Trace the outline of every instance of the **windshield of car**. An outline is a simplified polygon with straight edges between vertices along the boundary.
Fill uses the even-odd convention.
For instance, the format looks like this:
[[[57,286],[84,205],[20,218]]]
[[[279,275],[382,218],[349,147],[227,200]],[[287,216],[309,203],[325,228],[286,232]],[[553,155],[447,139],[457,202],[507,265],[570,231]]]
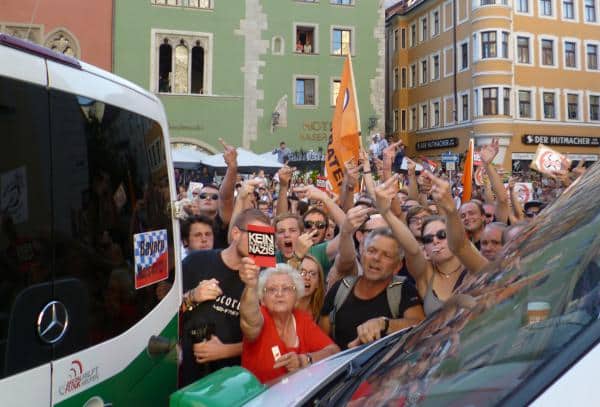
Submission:
[[[434,406],[494,405],[510,396],[532,377],[543,375],[548,385],[555,379],[547,374],[549,367],[558,375],[556,364],[562,364],[565,370],[576,358],[567,363],[560,356],[576,350],[578,355],[586,352],[591,344],[583,345],[579,339],[587,334],[595,335],[591,343],[597,342],[600,305],[600,209],[597,199],[600,194],[600,165],[596,165],[506,248],[501,259],[489,265],[479,274],[470,275],[469,280],[444,307],[392,348],[365,377],[353,395],[348,395],[348,405],[411,405]]]

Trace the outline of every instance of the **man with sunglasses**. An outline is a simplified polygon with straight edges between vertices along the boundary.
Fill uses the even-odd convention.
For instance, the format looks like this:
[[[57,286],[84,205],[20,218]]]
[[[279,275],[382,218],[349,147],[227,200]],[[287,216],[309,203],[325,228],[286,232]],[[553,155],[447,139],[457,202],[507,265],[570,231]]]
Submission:
[[[311,208],[304,214],[303,219],[304,228],[305,232],[315,232],[311,237],[314,245],[321,243],[325,240],[328,224],[328,218],[324,211],[318,208]]]
[[[223,156],[227,167],[226,173],[219,188],[213,184],[204,185],[196,198],[199,203],[199,214],[206,216],[214,221],[214,248],[224,248],[228,246],[227,235],[228,227],[233,210],[234,200],[234,192],[237,176],[237,152],[234,146],[226,144],[222,139],[218,139],[224,148]]]

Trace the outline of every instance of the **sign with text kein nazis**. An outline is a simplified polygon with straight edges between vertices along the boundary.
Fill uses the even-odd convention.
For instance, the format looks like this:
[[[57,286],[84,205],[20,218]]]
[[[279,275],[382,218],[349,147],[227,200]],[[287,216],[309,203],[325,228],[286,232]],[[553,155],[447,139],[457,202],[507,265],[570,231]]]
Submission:
[[[274,235],[275,231],[273,227],[267,226],[249,225],[247,226],[248,234],[248,249],[249,255],[259,267],[276,267],[275,252],[275,240]]]
[[[134,278],[135,282],[135,289],[139,289],[151,285],[168,278],[168,237],[166,229],[158,230],[135,234],[133,241],[134,246],[135,274]]]

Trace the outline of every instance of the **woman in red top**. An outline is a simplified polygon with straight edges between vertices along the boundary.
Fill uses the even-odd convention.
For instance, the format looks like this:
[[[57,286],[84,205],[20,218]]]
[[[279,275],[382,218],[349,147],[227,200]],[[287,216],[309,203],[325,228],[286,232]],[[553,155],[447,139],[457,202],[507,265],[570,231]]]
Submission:
[[[239,276],[246,286],[240,300],[240,322],[243,335],[242,366],[249,370],[263,383],[300,369],[338,352],[339,348],[314,322],[311,314],[294,308],[300,298],[304,295],[304,281],[298,272],[286,264],[278,264],[276,268],[268,268],[259,274],[259,268],[251,258],[243,258]]]

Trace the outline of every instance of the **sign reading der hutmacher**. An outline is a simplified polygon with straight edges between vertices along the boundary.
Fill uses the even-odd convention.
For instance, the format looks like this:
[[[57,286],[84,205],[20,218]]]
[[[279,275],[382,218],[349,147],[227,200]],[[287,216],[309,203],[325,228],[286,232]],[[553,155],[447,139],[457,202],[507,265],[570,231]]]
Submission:
[[[545,145],[568,146],[598,147],[600,146],[600,137],[590,137],[568,136],[557,136],[541,135],[525,134],[522,138],[523,144],[530,145],[544,144]]]

